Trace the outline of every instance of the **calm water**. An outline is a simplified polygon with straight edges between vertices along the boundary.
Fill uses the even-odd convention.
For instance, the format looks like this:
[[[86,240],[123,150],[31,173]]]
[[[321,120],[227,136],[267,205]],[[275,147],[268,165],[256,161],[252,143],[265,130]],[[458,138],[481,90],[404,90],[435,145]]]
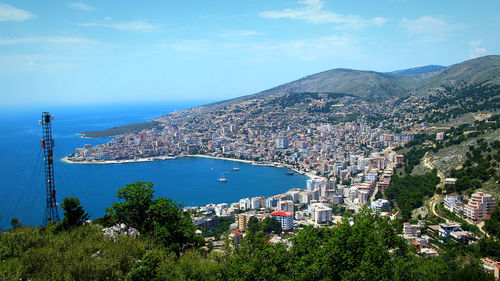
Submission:
[[[155,195],[171,198],[188,206],[201,205],[209,203],[234,202],[244,197],[275,195],[295,187],[304,187],[306,177],[301,175],[289,176],[285,175],[287,170],[278,168],[254,166],[237,162],[240,171],[230,171],[235,162],[200,158],[182,158],[174,160],[119,164],[99,165],[69,164],[59,161],[55,163],[57,201],[61,202],[63,197],[78,197],[86,210],[94,218],[102,216],[105,208],[114,203],[117,189],[135,181],[151,181],[154,185]],[[56,117],[53,123],[53,136],[56,142],[55,155],[58,160],[87,143],[94,144],[107,142],[109,138],[93,139],[81,139],[76,133],[107,128],[120,125],[145,121],[169,112],[188,108],[205,103],[204,101],[169,104],[156,104],[41,108],[7,109],[0,112],[0,213],[1,217],[0,226],[3,229],[10,227],[10,219],[17,216],[23,224],[37,225],[42,222],[45,206],[45,192],[42,156],[40,145],[41,127],[38,123],[42,111],[47,110]],[[223,172],[228,181],[222,184],[216,180]]]

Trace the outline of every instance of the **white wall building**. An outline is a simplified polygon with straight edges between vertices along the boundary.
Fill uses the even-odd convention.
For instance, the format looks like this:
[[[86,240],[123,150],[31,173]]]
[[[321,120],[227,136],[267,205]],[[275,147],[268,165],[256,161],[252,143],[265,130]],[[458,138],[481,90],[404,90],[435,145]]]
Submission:
[[[294,202],[290,200],[283,200],[279,202],[278,206],[278,210],[289,212],[294,212]]]
[[[495,208],[495,198],[492,197],[492,195],[481,192],[477,192],[472,194],[468,204],[464,205],[464,213],[466,217],[472,220],[484,220],[489,219],[491,214]]]
[[[293,213],[291,212],[280,211],[276,211],[270,214],[271,216],[272,217],[278,220],[281,224],[283,230],[289,230],[293,229],[294,219]]]
[[[445,198],[444,203],[445,207],[453,211],[453,210],[458,204],[462,204],[461,197],[460,195],[456,193],[451,193],[453,194],[447,194]]]
[[[241,210],[245,210],[250,209],[251,205],[251,202],[249,198],[242,198],[244,199],[240,199],[239,204],[241,205],[239,206]]]
[[[370,206],[371,209],[375,212],[389,211],[390,205],[389,201],[387,200],[382,199],[378,199],[374,201],[373,201],[371,205]]]
[[[320,203],[316,203],[310,205],[309,209],[311,213],[311,217],[314,222],[319,224],[323,224],[328,223],[332,221],[332,209],[325,205]]]

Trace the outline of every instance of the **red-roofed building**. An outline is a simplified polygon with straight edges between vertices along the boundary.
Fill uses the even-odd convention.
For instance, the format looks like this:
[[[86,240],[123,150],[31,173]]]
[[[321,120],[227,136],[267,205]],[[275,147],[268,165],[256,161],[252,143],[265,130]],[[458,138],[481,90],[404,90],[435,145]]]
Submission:
[[[280,221],[281,225],[283,230],[289,230],[293,229],[294,219],[293,212],[279,211],[275,211],[270,214],[271,216],[279,221]]]
[[[231,238],[235,240],[233,241],[237,244],[240,244],[241,240],[242,240],[243,236],[241,232],[235,230],[234,232],[233,230],[229,236],[229,238]]]
[[[483,269],[487,272],[492,273],[497,280],[500,278],[500,262],[498,262],[495,260],[485,257],[483,258],[481,258],[481,260],[483,264]]]

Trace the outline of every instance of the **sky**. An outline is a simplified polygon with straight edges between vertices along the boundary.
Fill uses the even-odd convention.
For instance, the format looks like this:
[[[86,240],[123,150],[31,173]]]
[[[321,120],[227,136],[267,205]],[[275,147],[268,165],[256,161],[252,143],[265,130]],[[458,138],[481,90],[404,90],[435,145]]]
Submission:
[[[484,55],[500,54],[500,0],[468,1],[386,0],[369,1],[353,0],[324,1],[320,0],[278,1],[271,0],[129,1],[46,1],[0,0],[0,108],[43,104],[71,105],[78,104],[148,102],[189,100],[220,100],[254,93],[319,72],[336,68],[349,68],[384,72],[432,64],[447,66]]]

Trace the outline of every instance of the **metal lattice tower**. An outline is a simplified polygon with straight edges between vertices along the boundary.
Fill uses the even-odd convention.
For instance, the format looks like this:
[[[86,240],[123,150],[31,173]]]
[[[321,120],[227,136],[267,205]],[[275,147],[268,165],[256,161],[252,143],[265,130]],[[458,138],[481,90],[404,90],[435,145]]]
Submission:
[[[44,151],[45,183],[46,181],[46,208],[44,216],[44,223],[45,225],[53,221],[60,221],[57,208],[56,197],[55,183],[54,178],[53,155],[54,140],[52,139],[51,128],[51,122],[54,118],[47,112],[42,112],[42,120],[39,121],[42,126],[43,132],[43,138],[41,141],[41,145]]]

